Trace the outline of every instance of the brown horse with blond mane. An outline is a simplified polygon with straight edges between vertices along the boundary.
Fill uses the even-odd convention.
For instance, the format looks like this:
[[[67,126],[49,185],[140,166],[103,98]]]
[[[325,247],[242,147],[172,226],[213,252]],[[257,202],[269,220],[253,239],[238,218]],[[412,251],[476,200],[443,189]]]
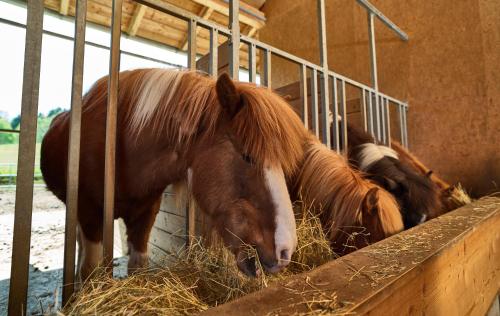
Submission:
[[[129,270],[144,266],[147,262],[147,248],[149,235],[159,208],[162,193],[167,185],[188,179],[196,202],[209,217],[226,244],[235,255],[239,269],[249,275],[256,275],[255,258],[249,258],[244,250],[248,244],[255,248],[265,270],[272,273],[279,271],[289,263],[297,244],[294,215],[284,176],[294,172],[303,154],[304,129],[300,121],[284,101],[270,91],[248,84],[234,83],[224,74],[216,80],[191,72],[156,69],[141,69],[120,72],[117,127],[115,218],[123,218],[126,225],[130,255]],[[78,274],[83,281],[102,260],[103,211],[105,128],[108,78],[104,77],[97,82],[83,98],[78,214],[79,255]],[[48,188],[62,201],[66,201],[66,180],[70,115],[66,112],[55,118],[43,141],[41,151],[41,169]]]
[[[351,168],[345,158],[320,143],[318,139],[311,135],[305,143],[305,154],[300,166],[298,175],[288,180],[292,199],[300,200],[318,214],[326,234],[330,241],[333,250],[339,255],[343,255],[388,237],[403,230],[403,223],[397,203],[389,193],[374,183],[363,178],[361,173]]]

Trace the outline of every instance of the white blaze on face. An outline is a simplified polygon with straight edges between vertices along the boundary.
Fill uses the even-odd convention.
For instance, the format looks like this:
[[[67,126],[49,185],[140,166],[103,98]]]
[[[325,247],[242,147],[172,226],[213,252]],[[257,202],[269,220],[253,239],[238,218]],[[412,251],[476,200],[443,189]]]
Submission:
[[[360,145],[361,149],[359,155],[359,161],[360,167],[359,165],[360,170],[365,171],[374,163],[386,157],[390,157],[395,159],[399,159],[397,153],[392,149],[388,147],[384,146],[377,145],[372,143],[367,143]]]
[[[267,167],[264,169],[266,184],[271,194],[272,199],[276,212],[275,220],[276,224],[275,238],[276,256],[279,262],[278,266],[284,266],[289,263],[292,255],[296,248],[297,244],[296,225],[291,200],[288,192],[284,175],[281,167],[276,167]]]

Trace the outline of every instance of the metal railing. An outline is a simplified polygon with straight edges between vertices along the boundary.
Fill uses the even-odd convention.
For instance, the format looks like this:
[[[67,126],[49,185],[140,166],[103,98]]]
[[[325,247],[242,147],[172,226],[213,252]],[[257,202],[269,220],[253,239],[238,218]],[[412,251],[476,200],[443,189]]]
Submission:
[[[324,0],[317,0],[320,49],[320,66],[308,61],[239,33],[239,0],[229,0],[229,28],[205,20],[162,0],[135,0],[141,4],[184,20],[188,23],[188,68],[196,69],[196,27],[206,28],[210,33],[209,74],[217,77],[217,62],[218,36],[222,34],[230,39],[230,74],[236,78],[239,70],[239,52],[240,42],[248,46],[250,82],[256,82],[256,50],[263,50],[261,81],[264,86],[271,87],[271,56],[278,56],[294,63],[299,67],[304,124],[308,127],[308,96],[307,71],[312,72],[311,85],[312,131],[319,136],[321,122],[323,126],[322,141],[329,147],[340,150],[340,138],[347,146],[346,84],[359,89],[365,128],[371,132],[380,142],[388,144],[390,139],[390,129],[389,104],[395,105],[399,111],[402,142],[407,146],[406,116],[408,105],[379,91],[377,81],[374,18],[378,18],[403,39],[407,40],[407,35],[368,2],[364,0],[356,0],[368,11],[368,19],[371,60],[372,86],[368,86],[336,73],[328,68]],[[27,299],[31,222],[33,191],[33,179],[40,70],[43,15],[43,0],[27,0],[27,17],[20,138],[17,177],[15,215],[8,315],[24,315]],[[87,0],[77,0],[74,44],[70,134],[69,144],[65,235],[63,289],[63,303],[67,302],[74,290],[77,199],[78,193],[78,171],[80,151],[80,142],[83,70]],[[119,67],[122,7],[123,0],[113,0],[112,13],[109,78],[105,146],[103,251],[105,263],[112,270],[116,132],[118,77]],[[194,232],[194,214],[188,213],[189,233]],[[334,116],[341,115],[340,126],[331,123],[330,110]],[[334,137],[330,140],[329,125],[333,125]],[[321,98],[318,101],[318,75]],[[320,122],[320,108],[324,116]],[[332,104],[330,109],[330,92]]]

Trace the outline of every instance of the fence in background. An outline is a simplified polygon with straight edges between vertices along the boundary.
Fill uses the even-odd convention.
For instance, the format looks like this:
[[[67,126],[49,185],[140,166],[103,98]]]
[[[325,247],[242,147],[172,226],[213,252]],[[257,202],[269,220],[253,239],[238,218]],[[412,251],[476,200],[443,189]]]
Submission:
[[[407,147],[406,119],[408,104],[378,91],[377,78],[374,19],[379,19],[405,41],[408,36],[366,0],[356,0],[367,10],[370,46],[372,86],[368,86],[336,73],[328,68],[325,14],[325,0],[317,0],[320,47],[320,66],[249,37],[240,34],[239,19],[239,0],[229,0],[229,26],[225,27],[203,19],[191,13],[160,0],[136,0],[135,2],[184,20],[188,25],[188,68],[196,69],[196,27],[206,28],[210,32],[209,75],[217,76],[217,66],[218,36],[229,37],[230,75],[235,78],[240,70],[239,63],[240,43],[249,47],[249,79],[255,83],[257,74],[257,50],[262,52],[261,84],[271,88],[271,56],[278,56],[296,64],[300,71],[304,125],[309,127],[307,91],[308,87],[307,73],[311,72],[311,129],[329,147],[339,151],[341,140],[347,145],[346,84],[359,90],[362,107],[364,126],[381,143],[390,144],[390,106],[396,107],[399,115],[401,142]],[[27,297],[35,151],[42,36],[43,32],[43,0],[28,0],[21,120],[18,164],[12,261],[9,300],[9,315],[20,315],[25,313]],[[74,47],[68,168],[63,286],[63,302],[65,303],[74,291],[75,269],[76,222],[80,144],[82,88],[87,0],[78,0],[76,9]],[[105,263],[111,268],[113,249],[113,227],[117,100],[122,10],[123,0],[113,0],[112,14],[108,98],[106,129],[104,213],[103,242]],[[194,214],[188,214],[188,233],[194,233]],[[335,119],[340,116],[340,124],[331,124],[330,111]],[[334,129],[330,140],[330,125]],[[318,87],[321,97],[318,101]]]

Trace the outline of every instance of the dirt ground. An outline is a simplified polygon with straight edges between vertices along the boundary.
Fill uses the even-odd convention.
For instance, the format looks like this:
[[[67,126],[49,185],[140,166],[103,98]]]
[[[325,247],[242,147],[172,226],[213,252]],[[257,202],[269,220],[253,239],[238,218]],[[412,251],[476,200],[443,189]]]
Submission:
[[[30,250],[29,282],[28,299],[28,315],[38,315],[52,312],[60,306],[60,300],[62,277],[64,240],[65,206],[54,196],[42,186],[37,186],[34,190],[31,243]],[[0,187],[0,315],[6,315],[11,263],[15,197],[15,187]],[[121,257],[115,261],[115,273],[122,277],[125,273],[126,261],[119,240],[119,227],[115,224],[115,232],[117,232],[115,239],[115,257]]]

